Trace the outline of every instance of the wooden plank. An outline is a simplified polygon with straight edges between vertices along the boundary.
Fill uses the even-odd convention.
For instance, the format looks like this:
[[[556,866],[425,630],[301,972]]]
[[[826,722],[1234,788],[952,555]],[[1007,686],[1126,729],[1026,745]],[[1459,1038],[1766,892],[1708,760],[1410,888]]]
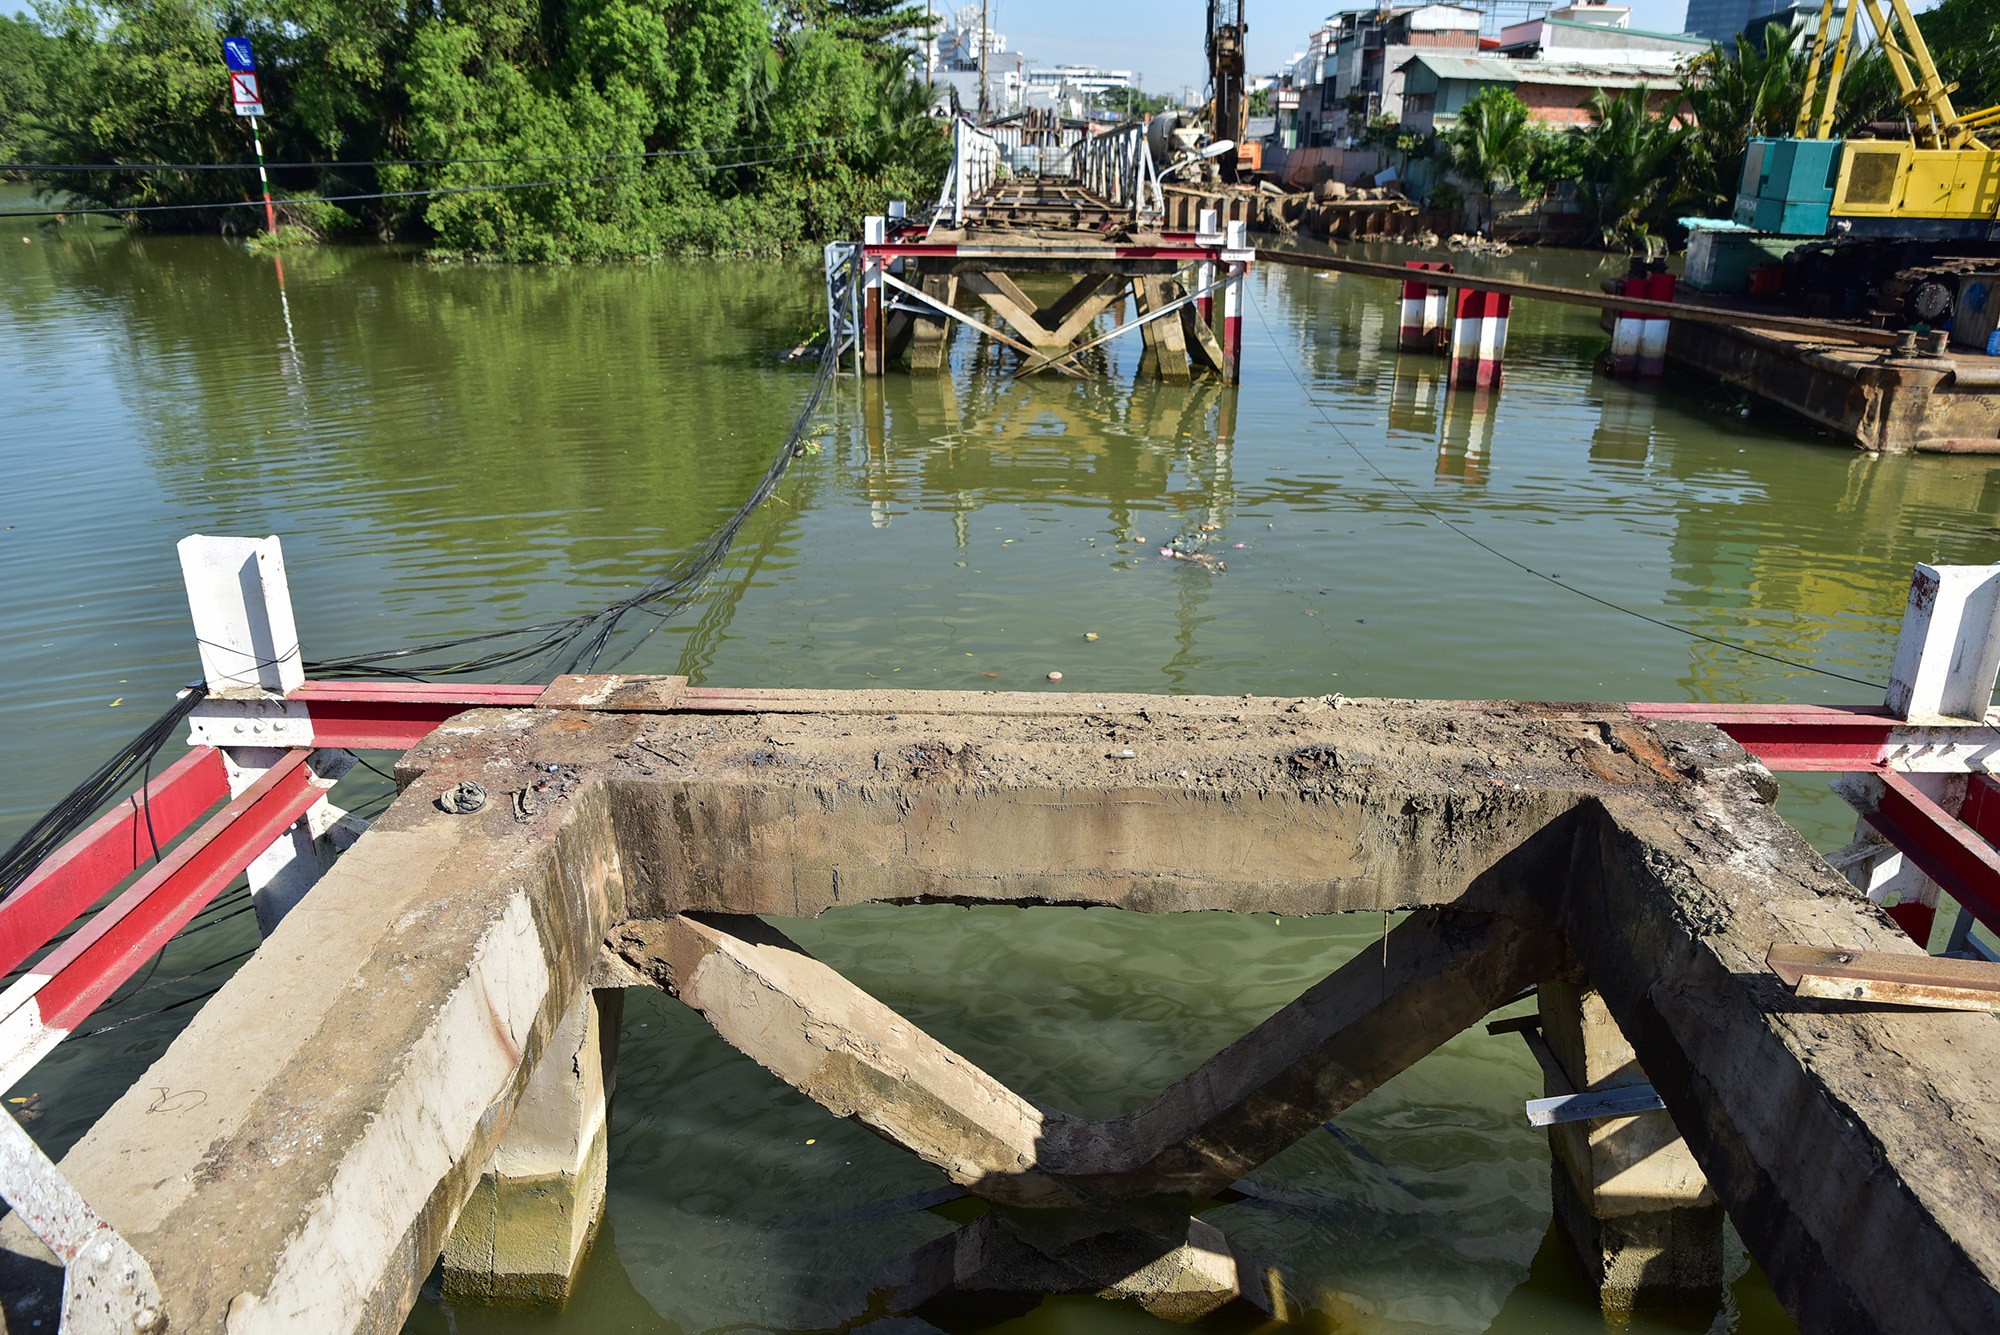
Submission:
[[[1156,372],[1161,380],[1168,383],[1189,383],[1192,378],[1186,344],[1181,335],[1180,322],[1170,316],[1148,321],[1140,327],[1148,349],[1155,360]],[[1161,277],[1148,276],[1135,280],[1134,288],[1140,315],[1149,315],[1165,306],[1173,299],[1170,281]]]
[[[1055,336],[1062,346],[1067,346],[1086,333],[1093,322],[1107,310],[1122,302],[1127,287],[1123,278],[1115,275],[1106,275],[1112,280],[1094,295],[1067,313],[1056,331]]]
[[[1545,1127],[1578,1121],[1626,1117],[1664,1110],[1664,1103],[1651,1085],[1637,1085],[1546,1097],[1526,1101],[1528,1123],[1534,1126]]]
[[[1033,360],[1041,360],[1040,354],[1032,347],[956,308],[944,308],[918,289],[889,274],[884,274],[884,283],[890,287],[932,305],[935,309],[1027,355]],[[1058,365],[1052,368],[1075,379],[1088,379],[1083,372],[1065,365]]]
[[[1224,352],[1211,327],[1201,319],[1199,305],[1191,303],[1180,310],[1180,317],[1184,336],[1191,356],[1209,369],[1226,375],[1227,366]]]
[[[1897,1005],[1939,1010],[2000,1011],[2000,964],[1936,956],[1774,944],[1767,955],[1767,966],[1799,996],[1861,1003]]]
[[[1063,347],[1036,317],[1034,304],[1005,273],[994,271],[971,271],[962,275],[965,286],[984,301],[988,307],[1038,349],[1049,350]]]
[[[927,315],[915,319],[908,359],[908,370],[912,375],[933,376],[939,374],[945,365],[948,354],[953,322],[943,315]],[[946,305],[952,305],[957,299],[958,279],[950,274],[927,274],[920,279],[920,285],[931,298]]]

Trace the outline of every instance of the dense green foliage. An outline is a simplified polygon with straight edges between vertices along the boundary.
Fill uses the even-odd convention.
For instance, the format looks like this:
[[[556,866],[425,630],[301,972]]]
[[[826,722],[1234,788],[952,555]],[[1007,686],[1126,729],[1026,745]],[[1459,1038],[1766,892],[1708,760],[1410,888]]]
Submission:
[[[1489,208],[1496,186],[1517,180],[1530,154],[1534,138],[1528,108],[1517,95],[1507,88],[1492,86],[1482,89],[1462,108],[1455,124],[1443,137],[1447,163],[1486,197]]]
[[[1165,94],[1149,94],[1135,87],[1115,87],[1102,90],[1092,96],[1091,102],[1093,106],[1137,117],[1158,114],[1175,105],[1172,97]]]
[[[43,73],[50,41],[38,26],[27,20],[0,15],[0,161],[18,160],[28,149],[23,140],[31,122],[45,112],[48,103]]]
[[[345,204],[346,215],[386,236],[415,236],[449,252],[538,260],[609,259],[689,249],[767,253],[851,227],[859,214],[933,189],[949,147],[907,62],[907,36],[924,10],[895,0],[802,0],[774,10],[759,0],[589,0],[455,0],[419,7],[374,0],[245,0],[227,10],[195,0],[41,0],[43,107],[24,139],[46,162],[249,162],[248,128],[228,107],[219,49],[225,32],[252,37],[264,82],[266,154],[276,161],[362,163],[275,171],[281,196],[448,191]],[[185,171],[44,178],[94,203],[122,206],[250,197],[255,174]],[[325,206],[286,208],[290,220],[324,231],[341,219]],[[215,227],[218,214],[147,215],[153,226]],[[254,214],[221,214],[238,230],[253,225]],[[531,187],[497,192],[478,188],[519,182]]]

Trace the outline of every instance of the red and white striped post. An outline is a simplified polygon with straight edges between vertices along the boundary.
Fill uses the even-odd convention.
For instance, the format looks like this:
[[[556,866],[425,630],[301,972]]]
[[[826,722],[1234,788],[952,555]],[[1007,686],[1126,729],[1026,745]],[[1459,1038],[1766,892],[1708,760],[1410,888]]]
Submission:
[[[1209,246],[1221,245],[1225,239],[1220,229],[1217,211],[1212,208],[1199,211],[1196,240],[1198,245]],[[1205,292],[1214,282],[1215,265],[1211,259],[1203,258],[1196,266],[1196,291]],[[1195,304],[1200,322],[1204,327],[1212,328],[1214,321],[1213,313],[1214,303],[1212,294],[1198,296]]]
[[[887,240],[887,221],[884,216],[867,216],[864,222],[863,277],[863,345],[864,367],[866,374],[880,376],[885,372],[885,349],[883,311],[883,259],[875,248],[885,245]]]
[[[1641,323],[1639,338],[1638,375],[1647,378],[1661,378],[1664,374],[1667,344],[1672,320],[1656,315],[1648,315]],[[1674,300],[1676,278],[1670,273],[1653,273],[1645,281],[1644,296],[1653,301],[1670,302]]]
[[[1449,322],[1449,289],[1407,278],[1403,285],[1401,302],[1398,351],[1441,352],[1448,336]],[[1413,270],[1450,273],[1454,270],[1450,263],[1409,261],[1403,267]]]
[[[1450,360],[1447,378],[1452,388],[1482,388],[1499,386],[1502,376],[1502,367],[1511,303],[1509,295],[1463,288],[1458,291],[1455,319],[1450,342]]]
[[[1638,375],[1645,320],[1642,315],[1631,311],[1619,310],[1614,313],[1611,348],[1605,364],[1606,374],[1616,378],[1630,378]],[[1648,291],[1649,278],[1644,274],[1615,280],[1618,295],[1644,298]]]
[[[1223,289],[1223,346],[1227,383],[1240,383],[1242,344],[1242,286],[1252,255],[1247,236],[1247,222],[1239,220],[1226,223],[1223,259],[1227,267],[1228,277]]]

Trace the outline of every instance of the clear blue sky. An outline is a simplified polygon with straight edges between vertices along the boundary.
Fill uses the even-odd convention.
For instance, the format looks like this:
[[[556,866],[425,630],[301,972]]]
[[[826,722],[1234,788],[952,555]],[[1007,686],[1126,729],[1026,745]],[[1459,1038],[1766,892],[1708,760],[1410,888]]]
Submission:
[[[1205,0],[991,0],[994,28],[1008,37],[1009,50],[1041,63],[1078,62],[1138,70],[1148,88],[1163,91],[1204,82],[1203,32]],[[1362,6],[1362,0],[1244,0],[1250,30],[1249,63],[1252,73],[1272,72],[1300,48],[1330,12]],[[1687,0],[1624,0],[1633,5],[1633,26],[1669,32],[1681,31]],[[0,0],[0,11],[26,13],[28,6],[19,0]],[[1914,10],[1930,9],[1938,0],[1912,0]],[[937,0],[941,14],[957,7],[953,0]]]

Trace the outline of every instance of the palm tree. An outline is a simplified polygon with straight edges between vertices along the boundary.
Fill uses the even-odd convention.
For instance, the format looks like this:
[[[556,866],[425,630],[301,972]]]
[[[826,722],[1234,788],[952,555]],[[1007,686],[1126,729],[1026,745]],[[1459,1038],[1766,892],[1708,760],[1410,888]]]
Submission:
[[[1671,115],[1655,115],[1648,106],[1648,88],[1642,84],[1615,97],[1598,88],[1585,104],[1594,122],[1584,133],[1584,172],[1578,186],[1597,224],[1602,245],[1645,250],[1668,215],[1687,198],[1688,185],[1683,167],[1674,160],[1685,153],[1694,128],[1677,124]]]
[[[1702,205],[1727,211],[1734,198],[1747,143],[1750,137],[1791,134],[1801,104],[1808,55],[1795,28],[1769,23],[1761,48],[1742,33],[1735,38],[1733,53],[1717,43],[1691,61],[1682,74],[1681,91],[1694,116],[1697,129],[1690,145],[1699,177],[1697,194]]]
[[[1452,169],[1477,187],[1486,200],[1487,227],[1492,223],[1494,190],[1503,182],[1511,182],[1519,175],[1532,140],[1528,108],[1510,89],[1489,86],[1469,101],[1461,111],[1455,124],[1445,137]]]

